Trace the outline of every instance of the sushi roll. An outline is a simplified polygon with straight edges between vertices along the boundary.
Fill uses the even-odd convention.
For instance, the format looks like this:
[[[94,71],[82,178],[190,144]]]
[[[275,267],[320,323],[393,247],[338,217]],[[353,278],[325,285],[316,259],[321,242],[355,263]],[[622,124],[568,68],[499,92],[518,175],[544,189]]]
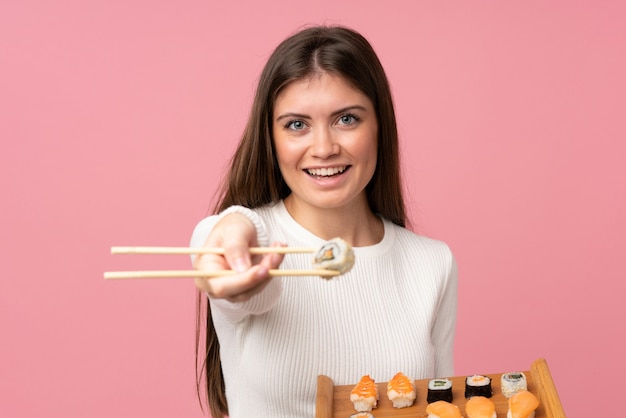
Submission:
[[[375,418],[374,415],[368,412],[358,412],[349,416],[351,417],[349,418]]]
[[[368,375],[364,375],[351,391],[350,398],[354,405],[354,409],[359,412],[368,412],[377,406],[377,404],[379,397],[377,387],[373,379]]]
[[[498,418],[495,410],[495,405],[493,401],[485,397],[481,396],[475,396],[466,401],[465,411],[468,418]]]
[[[428,414],[428,418],[462,418],[460,410],[457,406],[451,403],[444,401],[437,401],[429,404],[426,408],[426,413]]]
[[[492,395],[491,378],[487,376],[481,375],[473,375],[466,378],[465,387],[465,394],[466,400],[474,396],[483,396],[489,399]]]
[[[441,400],[448,402],[452,402],[453,398],[452,387],[452,381],[446,378],[442,379],[431,379],[428,384],[427,403],[435,402]]]
[[[387,394],[389,399],[392,403],[393,407],[400,408],[408,407],[412,405],[416,398],[416,392],[414,384],[407,376],[400,372],[399,372],[388,382],[387,389]]]
[[[501,389],[502,393],[505,398],[509,398],[516,393],[522,390],[527,390],[527,382],[525,374],[522,372],[515,372],[513,373],[506,373],[501,376]]]
[[[343,274],[349,271],[353,267],[355,259],[354,252],[351,246],[346,242],[340,238],[333,238],[318,249],[313,258],[313,267],[318,269],[335,270]]]
[[[539,400],[533,393],[527,390],[521,390],[509,398],[508,403],[508,407],[507,418],[534,418],[535,415],[535,411],[539,405]]]

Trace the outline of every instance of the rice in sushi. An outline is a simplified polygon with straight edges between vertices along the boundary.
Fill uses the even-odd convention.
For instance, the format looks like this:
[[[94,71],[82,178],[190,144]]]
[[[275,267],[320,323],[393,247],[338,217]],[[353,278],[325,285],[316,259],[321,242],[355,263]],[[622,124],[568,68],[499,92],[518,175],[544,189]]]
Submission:
[[[449,402],[452,402],[453,398],[452,385],[452,381],[446,378],[442,379],[431,379],[428,384],[427,403],[435,402],[441,400]]]
[[[407,376],[400,372],[399,372],[388,382],[387,389],[387,394],[389,399],[392,403],[393,407],[400,408],[408,407],[412,405],[416,398],[416,392],[414,384]]]
[[[501,389],[502,393],[505,398],[509,398],[516,393],[522,390],[527,390],[527,382],[525,374],[522,372],[515,372],[513,373],[506,373],[501,376]]]
[[[495,405],[493,401],[485,397],[481,396],[475,396],[466,401],[465,411],[468,418],[498,418],[495,410]]]
[[[535,414],[535,411],[539,405],[539,399],[531,392],[526,390],[522,390],[510,397],[508,401],[508,407],[507,418],[534,418]]]
[[[349,271],[353,267],[355,259],[354,252],[351,246],[341,238],[334,238],[322,245],[315,254],[313,260],[313,267],[318,269],[335,270],[343,274]]]
[[[359,412],[368,412],[377,406],[377,403],[379,398],[377,386],[374,381],[369,375],[364,375],[351,391],[350,398],[354,405],[354,409]]]
[[[474,396],[483,396],[489,398],[492,396],[491,378],[487,376],[481,375],[473,375],[466,378],[465,391],[465,397],[468,399]]]
[[[428,418],[462,418],[460,410],[458,406],[448,402],[444,401],[437,401],[429,404],[426,408],[426,413],[428,414]]]

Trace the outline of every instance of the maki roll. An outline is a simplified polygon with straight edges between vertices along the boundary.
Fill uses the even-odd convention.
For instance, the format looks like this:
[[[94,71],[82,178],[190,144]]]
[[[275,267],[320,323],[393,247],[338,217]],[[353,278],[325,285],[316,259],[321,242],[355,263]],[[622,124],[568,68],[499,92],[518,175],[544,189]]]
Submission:
[[[448,402],[452,402],[453,397],[452,390],[452,381],[448,379],[445,378],[441,379],[431,379],[428,384],[427,403],[431,403],[442,400]]]
[[[368,375],[364,375],[351,391],[350,398],[354,405],[354,409],[359,412],[368,412],[377,406],[377,404],[379,397],[377,387],[373,379]]]
[[[501,376],[501,389],[502,393],[505,398],[509,398],[516,393],[522,390],[527,390],[527,382],[525,374],[522,372],[515,372],[513,373],[506,373]]]
[[[429,404],[426,408],[426,413],[428,414],[428,418],[462,418],[462,415],[458,406],[448,402],[444,401],[437,401]]]
[[[416,392],[414,384],[407,376],[400,372],[399,372],[388,382],[387,389],[387,394],[389,399],[392,403],[393,407],[400,408],[408,407],[412,405],[416,398]]]
[[[466,378],[465,387],[465,397],[468,399],[474,396],[482,396],[488,398],[492,396],[491,378],[487,376],[481,375],[473,375]]]
[[[349,271],[353,267],[355,259],[354,252],[351,246],[346,242],[340,238],[333,238],[320,247],[315,254],[313,260],[313,267],[318,269],[335,270],[343,274]]]

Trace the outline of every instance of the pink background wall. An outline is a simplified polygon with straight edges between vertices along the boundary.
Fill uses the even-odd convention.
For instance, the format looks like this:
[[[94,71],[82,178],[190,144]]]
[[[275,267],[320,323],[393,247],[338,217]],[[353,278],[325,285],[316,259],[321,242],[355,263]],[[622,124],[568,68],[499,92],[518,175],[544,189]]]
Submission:
[[[412,212],[420,232],[448,241],[458,258],[461,274],[456,362],[458,375],[526,370],[535,358],[546,357],[569,417],[617,415],[617,407],[609,404],[592,407],[593,401],[622,395],[608,395],[606,384],[626,374],[623,350],[626,230],[626,86],[626,10],[620,1],[479,2],[395,1],[223,2],[205,0],[57,1],[22,0],[0,4],[0,185],[2,190],[0,304],[0,415],[4,417],[202,417],[194,392],[194,285],[188,280],[104,282],[102,273],[111,269],[189,268],[187,258],[110,256],[112,245],[186,245],[194,224],[205,215],[217,181],[243,127],[259,70],[276,42],[306,23],[341,23],[357,28],[372,41],[388,72],[396,101]]]

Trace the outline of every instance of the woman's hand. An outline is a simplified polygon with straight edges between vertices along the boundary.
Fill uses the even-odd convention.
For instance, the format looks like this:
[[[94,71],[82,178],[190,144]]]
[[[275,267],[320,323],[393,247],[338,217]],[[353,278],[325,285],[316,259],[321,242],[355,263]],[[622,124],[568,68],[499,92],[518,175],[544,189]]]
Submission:
[[[200,277],[195,279],[196,286],[213,298],[222,298],[234,302],[246,301],[259,292],[268,284],[271,279],[268,274],[270,269],[278,268],[285,256],[280,254],[251,255],[249,251],[250,247],[258,246],[256,230],[253,223],[244,215],[236,213],[231,213],[224,217],[214,226],[205,243],[205,247],[225,248],[225,255],[204,254],[197,257],[194,264],[194,269],[206,271],[233,270],[238,274],[212,278],[204,278]],[[282,246],[282,244],[275,243],[271,246]]]

